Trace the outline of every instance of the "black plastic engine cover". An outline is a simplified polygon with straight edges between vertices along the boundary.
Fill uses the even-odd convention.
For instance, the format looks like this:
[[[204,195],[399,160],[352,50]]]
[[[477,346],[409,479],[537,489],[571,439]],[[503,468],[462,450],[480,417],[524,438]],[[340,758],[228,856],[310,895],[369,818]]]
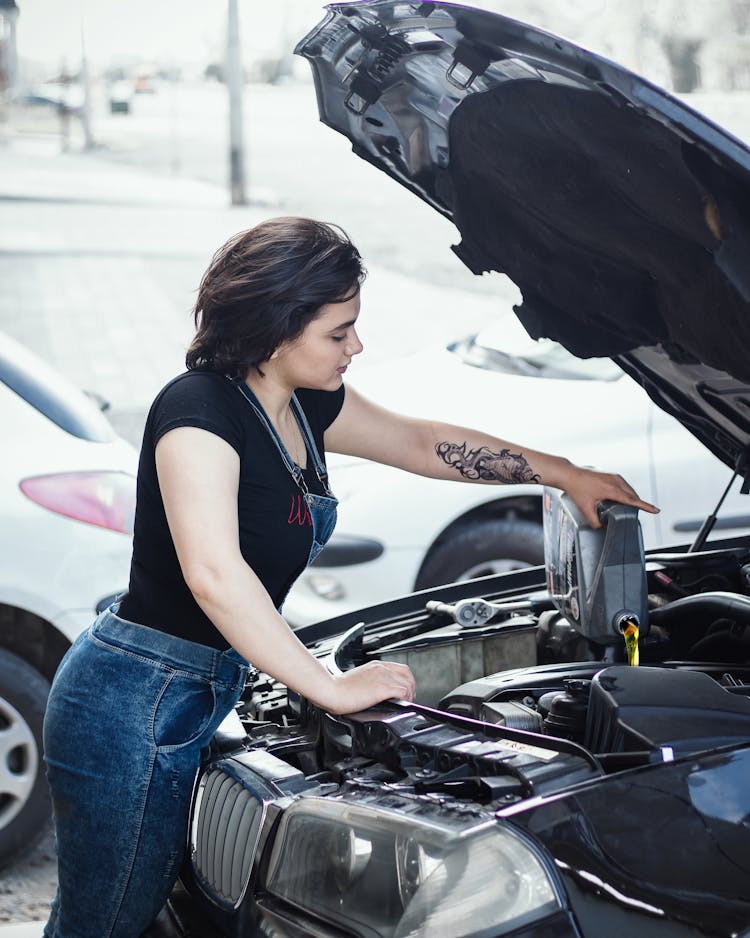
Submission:
[[[668,746],[678,755],[750,740],[750,699],[729,692],[706,674],[693,671],[643,667],[613,666],[600,671],[592,680],[585,740],[585,747],[595,753],[609,753],[657,750]]]

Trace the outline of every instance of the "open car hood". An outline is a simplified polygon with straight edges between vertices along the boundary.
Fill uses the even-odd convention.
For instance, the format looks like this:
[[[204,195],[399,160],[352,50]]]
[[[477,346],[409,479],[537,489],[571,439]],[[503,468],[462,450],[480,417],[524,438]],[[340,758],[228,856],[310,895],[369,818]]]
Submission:
[[[354,152],[390,175],[454,222],[462,238],[454,251],[475,274],[493,270],[507,274],[523,292],[517,314],[532,338],[551,337],[580,357],[609,356],[642,385],[659,406],[676,417],[720,459],[744,473],[750,433],[750,149],[697,112],[624,68],[545,32],[501,16],[449,3],[409,3],[398,0],[330,4],[325,19],[294,50],[308,59],[313,67],[321,120],[352,140]]]

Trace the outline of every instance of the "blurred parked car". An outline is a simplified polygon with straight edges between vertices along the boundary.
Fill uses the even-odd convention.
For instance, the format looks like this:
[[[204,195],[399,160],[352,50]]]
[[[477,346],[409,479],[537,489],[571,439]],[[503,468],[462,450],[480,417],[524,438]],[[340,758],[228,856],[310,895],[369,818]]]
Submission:
[[[131,109],[132,101],[135,90],[132,81],[121,79],[113,82],[109,88],[108,96],[111,113],[129,113]]]
[[[33,842],[49,817],[49,805],[41,756],[41,728],[46,699],[56,667],[73,640],[93,619],[97,603],[127,587],[135,497],[136,450],[117,436],[97,405],[56,370],[9,337],[0,336],[0,425],[3,439],[0,466],[0,864]]]
[[[68,115],[80,116],[83,105],[83,87],[76,82],[46,82],[29,89],[21,96],[20,101],[23,105],[36,108],[54,108],[58,113],[62,112]]]
[[[532,341],[510,311],[476,335],[404,358],[360,368],[356,360],[347,381],[381,405],[400,411],[482,429],[519,444],[567,456],[576,462],[622,473],[642,497],[660,506],[661,514],[642,517],[646,546],[678,544],[697,534],[705,517],[712,511],[730,477],[730,471],[680,423],[654,405],[645,392],[608,358],[578,359],[555,341]],[[331,483],[340,501],[337,531],[314,565],[304,572],[284,604],[285,616],[296,626],[341,614],[363,605],[443,583],[474,578],[539,563],[543,560],[541,493],[537,485],[480,486],[425,479],[381,465],[333,456],[330,461]],[[722,507],[716,528],[730,535],[750,530],[750,506],[736,484]]]
[[[136,76],[134,83],[134,90],[136,94],[152,94],[156,93],[157,88],[154,77],[150,74],[143,73]]]

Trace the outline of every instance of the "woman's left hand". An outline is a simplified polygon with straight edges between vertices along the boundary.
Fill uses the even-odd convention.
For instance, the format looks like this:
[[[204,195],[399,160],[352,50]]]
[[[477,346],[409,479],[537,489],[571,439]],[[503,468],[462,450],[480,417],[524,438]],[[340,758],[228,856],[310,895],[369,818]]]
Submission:
[[[601,501],[609,500],[634,506],[650,513],[659,513],[659,508],[641,499],[634,490],[620,475],[602,472],[577,466],[571,464],[565,478],[559,485],[573,500],[592,527],[598,528],[602,525],[596,508]]]

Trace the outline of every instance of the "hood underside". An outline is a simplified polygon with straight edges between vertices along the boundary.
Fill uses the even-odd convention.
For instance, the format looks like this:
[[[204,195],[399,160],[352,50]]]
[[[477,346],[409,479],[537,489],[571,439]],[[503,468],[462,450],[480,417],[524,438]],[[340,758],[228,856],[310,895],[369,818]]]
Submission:
[[[322,121],[350,138],[356,152],[451,218],[462,236],[454,251],[475,274],[493,270],[509,275],[524,297],[515,311],[532,338],[551,337],[580,357],[612,356],[661,407],[678,418],[726,464],[743,466],[750,428],[750,150],[707,119],[627,70],[554,36],[500,16],[452,4],[375,1],[330,5],[326,19],[296,47],[312,63]]]

